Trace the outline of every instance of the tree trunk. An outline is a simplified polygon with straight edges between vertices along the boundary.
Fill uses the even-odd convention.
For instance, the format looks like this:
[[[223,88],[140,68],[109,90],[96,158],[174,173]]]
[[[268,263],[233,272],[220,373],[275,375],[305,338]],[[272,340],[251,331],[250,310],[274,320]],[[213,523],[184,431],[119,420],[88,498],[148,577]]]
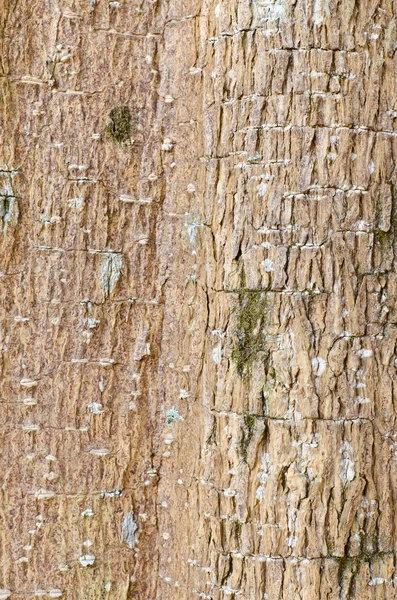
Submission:
[[[1,106],[0,209],[1,379],[0,598],[62,597],[68,600],[224,600],[394,599],[397,595],[396,558],[397,432],[395,428],[397,311],[397,193],[396,0],[53,0],[1,0]]]

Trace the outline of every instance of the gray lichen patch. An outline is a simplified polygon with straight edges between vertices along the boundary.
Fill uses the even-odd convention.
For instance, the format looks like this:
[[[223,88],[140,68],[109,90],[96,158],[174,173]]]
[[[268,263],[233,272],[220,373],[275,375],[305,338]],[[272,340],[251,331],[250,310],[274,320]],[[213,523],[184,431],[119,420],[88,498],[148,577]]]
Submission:
[[[15,197],[3,195],[0,190],[0,218],[3,220],[4,224],[10,222],[13,216],[17,216],[18,212],[18,207],[17,202]]]
[[[194,248],[196,241],[197,234],[196,230],[203,227],[205,224],[203,219],[198,215],[191,213],[185,213],[185,225],[187,232],[189,242],[192,248]]]
[[[253,0],[254,12],[256,18],[260,20],[261,23],[265,23],[269,21],[286,21],[289,13],[288,9],[288,5],[286,0]]]
[[[13,180],[18,171],[15,169],[9,170],[5,169],[0,171],[0,217],[1,221],[0,223],[1,229],[5,234],[8,224],[12,223],[16,224],[19,214],[18,203],[13,190]]]
[[[180,420],[183,420],[179,412],[175,406],[172,406],[171,408],[166,411],[166,422],[167,426],[173,426],[174,423]]]
[[[101,271],[101,284],[105,292],[105,296],[109,296],[113,291],[121,275],[121,271],[123,266],[123,258],[121,254],[113,252],[104,253],[104,258]]]
[[[106,132],[113,137],[113,139],[119,143],[124,143],[131,139],[132,127],[132,116],[128,106],[121,106],[111,109],[109,116],[109,121]]]
[[[137,542],[136,530],[139,528],[134,520],[133,512],[129,512],[124,518],[122,526],[122,541],[127,543],[130,548],[133,549]]]
[[[255,164],[259,163],[262,159],[263,158],[261,153],[255,153],[254,155],[248,156],[247,161],[247,162],[251,164]]]

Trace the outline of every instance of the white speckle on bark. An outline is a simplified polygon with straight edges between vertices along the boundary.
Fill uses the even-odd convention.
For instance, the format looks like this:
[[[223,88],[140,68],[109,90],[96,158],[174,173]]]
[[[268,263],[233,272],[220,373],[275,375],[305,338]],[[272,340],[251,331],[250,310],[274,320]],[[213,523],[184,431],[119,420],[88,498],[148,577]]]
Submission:
[[[11,591],[7,589],[0,589],[0,600],[7,600],[11,595]]]
[[[356,399],[357,404],[367,404],[371,402],[370,398],[366,397],[363,397],[357,396]]]
[[[103,407],[103,406],[101,403],[93,402],[89,404],[88,403],[88,407],[92,413],[93,414],[101,414],[104,412]]]
[[[162,150],[168,152],[172,150],[174,145],[171,139],[169,138],[165,138],[163,141],[162,146]]]
[[[30,319],[27,317],[25,317],[18,315],[14,317],[14,321],[17,322],[28,322]]]
[[[257,186],[257,192],[260,197],[264,197],[266,193],[269,185],[263,182]]]
[[[287,546],[291,548],[295,547],[297,543],[298,539],[296,536],[289,536],[287,539]]]
[[[100,360],[99,358],[98,364],[100,364],[102,366],[107,367],[113,365],[115,361],[111,358],[101,358]]]
[[[134,360],[139,361],[145,356],[150,355],[150,345],[147,341],[148,331],[149,333],[149,327],[146,325],[144,325],[139,334],[137,338],[134,353]]]
[[[37,401],[32,397],[28,397],[23,399],[23,404],[26,406],[33,406],[37,405]]]
[[[274,270],[274,261],[270,259],[265,259],[262,263],[261,262],[262,266],[267,273],[275,271]]]
[[[378,577],[372,577],[368,585],[372,586],[376,585],[380,585],[384,583],[386,583],[386,579]]]
[[[101,284],[105,292],[105,296],[110,295],[113,291],[121,275],[121,270],[123,266],[123,258],[121,254],[113,252],[105,253],[101,271]]]
[[[90,450],[90,454],[100,457],[108,455],[110,451],[108,449],[104,448],[99,448],[101,449],[94,449]]]
[[[240,595],[241,593],[242,592],[238,589],[234,589],[228,586],[222,586],[219,588],[221,592],[222,590],[226,596],[233,595]]]
[[[92,317],[87,317],[86,319],[86,323],[88,328],[91,329],[95,328],[100,322],[99,320]]]
[[[68,571],[71,568],[66,564],[60,564],[58,567],[59,571],[64,572]]]
[[[23,387],[28,388],[32,388],[37,386],[38,382],[37,380],[33,380],[26,378],[24,378],[20,380],[20,385]]]
[[[23,426],[22,425],[22,430],[25,431],[36,431],[40,430],[40,425],[36,424],[27,424]]]
[[[358,352],[359,357],[363,358],[367,358],[371,356],[372,356],[372,350],[370,349],[360,349]]]
[[[329,0],[315,0],[314,4],[313,17],[313,24],[318,26],[322,24],[326,17],[330,15],[329,4]]]
[[[137,538],[136,533],[138,527],[134,520],[133,513],[129,512],[124,518],[122,526],[122,541],[127,543],[128,546],[132,549],[134,548],[137,542]]]
[[[15,225],[19,215],[18,203],[13,191],[13,180],[19,170],[15,169],[9,169],[5,168],[5,170],[0,169],[0,176],[2,179],[2,187],[0,187],[0,219],[2,219],[3,223],[2,229],[5,234],[7,225],[12,219]]]
[[[354,229],[357,231],[363,231],[370,232],[371,228],[371,224],[364,220],[357,220],[352,227],[352,229]]]
[[[259,485],[256,491],[256,498],[259,500],[263,500],[265,495],[265,491],[264,486],[261,485],[260,487]]]
[[[285,0],[254,0],[254,15],[258,18],[263,22],[280,20],[281,21],[285,21],[287,17],[287,9]]]
[[[174,438],[172,433],[170,433],[165,436],[164,443],[168,445],[172,444]]]
[[[193,247],[195,246],[196,238],[196,229],[203,226],[204,224],[200,217],[191,215],[192,214],[187,213],[186,216],[187,217],[185,225],[186,227],[190,245]]]
[[[270,474],[271,474],[271,470],[270,457],[269,453],[264,453],[262,457],[261,464],[261,469],[258,473],[257,477],[261,485],[257,488],[256,493],[256,499],[263,500],[265,496],[265,485]]]
[[[312,369],[316,377],[320,377],[325,371],[326,367],[326,362],[323,358],[319,357],[314,357],[311,362],[312,366]]]
[[[39,499],[51,499],[55,497],[56,495],[56,493],[52,491],[48,490],[40,489],[36,494],[36,498]]]
[[[222,359],[222,346],[223,345],[219,344],[213,348],[212,353],[212,358],[213,360],[216,364],[220,364]]]
[[[68,169],[71,170],[76,170],[83,171],[88,169],[88,166],[86,165],[81,165],[73,163],[73,164],[68,165]]]
[[[80,562],[83,567],[91,566],[94,565],[95,561],[95,556],[93,555],[88,554],[86,555],[82,555],[79,559]]]
[[[341,463],[341,471],[339,476],[343,484],[346,485],[350,483],[354,479],[356,474],[354,469],[355,465],[353,458],[353,449],[350,443],[344,441],[340,450],[341,458],[340,465]]]
[[[84,203],[84,198],[82,197],[77,197],[75,198],[70,198],[68,201],[68,203],[70,207],[76,209],[80,209],[83,207]]]
[[[118,497],[122,496],[122,490],[118,489],[120,488],[115,488],[114,490],[110,491],[105,491],[101,492],[101,496],[104,497]]]

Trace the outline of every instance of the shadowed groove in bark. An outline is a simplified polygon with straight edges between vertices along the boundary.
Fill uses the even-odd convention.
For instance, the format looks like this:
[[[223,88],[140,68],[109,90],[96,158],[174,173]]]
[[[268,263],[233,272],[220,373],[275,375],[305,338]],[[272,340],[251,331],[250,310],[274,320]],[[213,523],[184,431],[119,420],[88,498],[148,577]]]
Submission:
[[[245,413],[243,419],[243,424],[241,430],[241,436],[238,448],[238,451],[244,462],[248,461],[247,460],[248,452],[248,448],[253,438],[256,420],[256,416],[249,413]]]

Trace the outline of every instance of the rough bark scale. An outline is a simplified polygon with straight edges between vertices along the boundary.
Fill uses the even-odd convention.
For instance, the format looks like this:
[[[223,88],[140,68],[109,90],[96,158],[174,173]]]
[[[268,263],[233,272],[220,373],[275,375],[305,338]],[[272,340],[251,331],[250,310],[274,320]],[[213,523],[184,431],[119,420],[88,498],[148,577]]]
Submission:
[[[396,244],[397,235],[396,20],[397,2],[389,0],[137,0],[113,2],[102,0],[1,0],[1,159],[0,163],[1,263],[1,399],[0,598],[59,597],[78,600],[118,599],[170,600],[239,598],[248,600],[395,599],[397,433],[395,429],[397,309]]]

